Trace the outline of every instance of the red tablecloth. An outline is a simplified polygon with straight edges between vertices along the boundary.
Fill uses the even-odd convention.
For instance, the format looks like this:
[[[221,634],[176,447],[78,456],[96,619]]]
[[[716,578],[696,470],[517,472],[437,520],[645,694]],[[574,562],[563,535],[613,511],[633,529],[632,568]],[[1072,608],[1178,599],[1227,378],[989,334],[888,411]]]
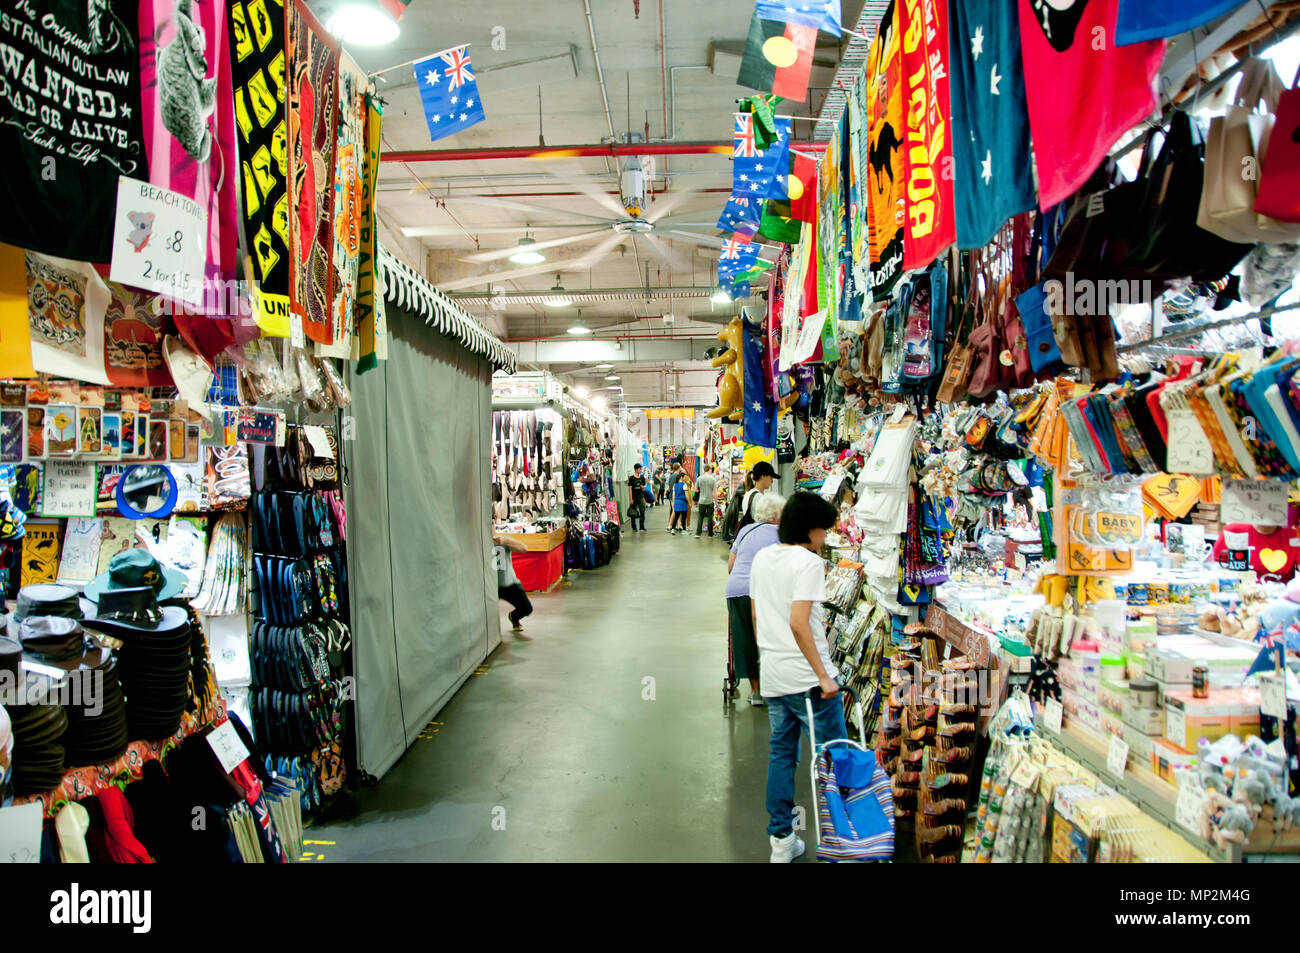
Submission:
[[[563,543],[549,551],[516,552],[511,554],[514,571],[525,591],[545,591],[561,578],[563,571]]]

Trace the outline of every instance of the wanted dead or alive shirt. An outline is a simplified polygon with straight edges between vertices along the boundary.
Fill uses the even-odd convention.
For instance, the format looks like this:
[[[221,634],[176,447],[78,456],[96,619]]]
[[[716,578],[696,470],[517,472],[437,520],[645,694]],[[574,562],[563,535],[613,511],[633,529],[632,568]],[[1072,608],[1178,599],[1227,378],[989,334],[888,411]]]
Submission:
[[[118,176],[149,179],[140,112],[137,3],[133,0],[1,0],[0,5],[0,200],[6,212],[0,219],[0,240],[36,251],[82,261],[108,262],[111,256]]]

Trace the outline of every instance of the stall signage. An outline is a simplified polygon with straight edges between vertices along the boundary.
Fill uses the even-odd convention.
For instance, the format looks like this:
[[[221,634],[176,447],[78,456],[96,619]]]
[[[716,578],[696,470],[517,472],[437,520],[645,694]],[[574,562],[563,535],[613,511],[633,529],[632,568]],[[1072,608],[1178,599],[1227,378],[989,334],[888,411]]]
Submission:
[[[273,445],[279,447],[285,445],[286,429],[286,419],[284,414],[280,412],[261,411],[248,408],[240,408],[235,414],[235,441],[248,443]]]
[[[174,297],[201,309],[204,301],[204,274],[206,259],[207,210],[197,202],[179,193],[122,175],[119,179],[110,275],[112,281]]]
[[[1280,480],[1256,479],[1230,479],[1224,481],[1221,508],[1222,523],[1247,523],[1259,526],[1288,526],[1289,482]]]
[[[695,417],[695,408],[647,408],[646,412],[648,419],[664,419],[668,418],[683,419],[690,419]]]

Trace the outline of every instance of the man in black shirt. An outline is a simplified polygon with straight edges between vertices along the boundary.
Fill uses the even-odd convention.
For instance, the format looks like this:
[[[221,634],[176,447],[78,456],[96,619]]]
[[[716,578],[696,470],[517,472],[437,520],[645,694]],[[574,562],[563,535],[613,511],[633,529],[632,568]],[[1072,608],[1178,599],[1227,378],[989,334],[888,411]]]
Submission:
[[[627,479],[630,496],[628,514],[633,532],[645,532],[645,497],[644,492],[648,482],[642,474],[642,464],[635,464],[633,474]]]

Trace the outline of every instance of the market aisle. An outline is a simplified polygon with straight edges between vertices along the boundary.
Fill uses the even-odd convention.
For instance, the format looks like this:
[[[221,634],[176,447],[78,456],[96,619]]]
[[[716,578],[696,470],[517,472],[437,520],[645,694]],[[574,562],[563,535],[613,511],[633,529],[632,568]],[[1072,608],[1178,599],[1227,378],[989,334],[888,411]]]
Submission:
[[[510,633],[502,611],[504,640],[483,674],[472,676],[426,733],[376,787],[364,791],[305,836],[335,843],[321,848],[326,861],[767,861],[764,796],[768,734],[766,710],[749,708],[746,687],[732,714],[723,714],[722,683],[725,672],[725,605],[726,547],[720,541],[667,535],[667,510],[652,508],[646,534],[626,534],[620,555],[601,570],[575,573],[549,595],[536,595],[524,638]],[[808,805],[806,764],[800,776],[800,803]],[[504,808],[504,830],[493,829],[494,808]]]

